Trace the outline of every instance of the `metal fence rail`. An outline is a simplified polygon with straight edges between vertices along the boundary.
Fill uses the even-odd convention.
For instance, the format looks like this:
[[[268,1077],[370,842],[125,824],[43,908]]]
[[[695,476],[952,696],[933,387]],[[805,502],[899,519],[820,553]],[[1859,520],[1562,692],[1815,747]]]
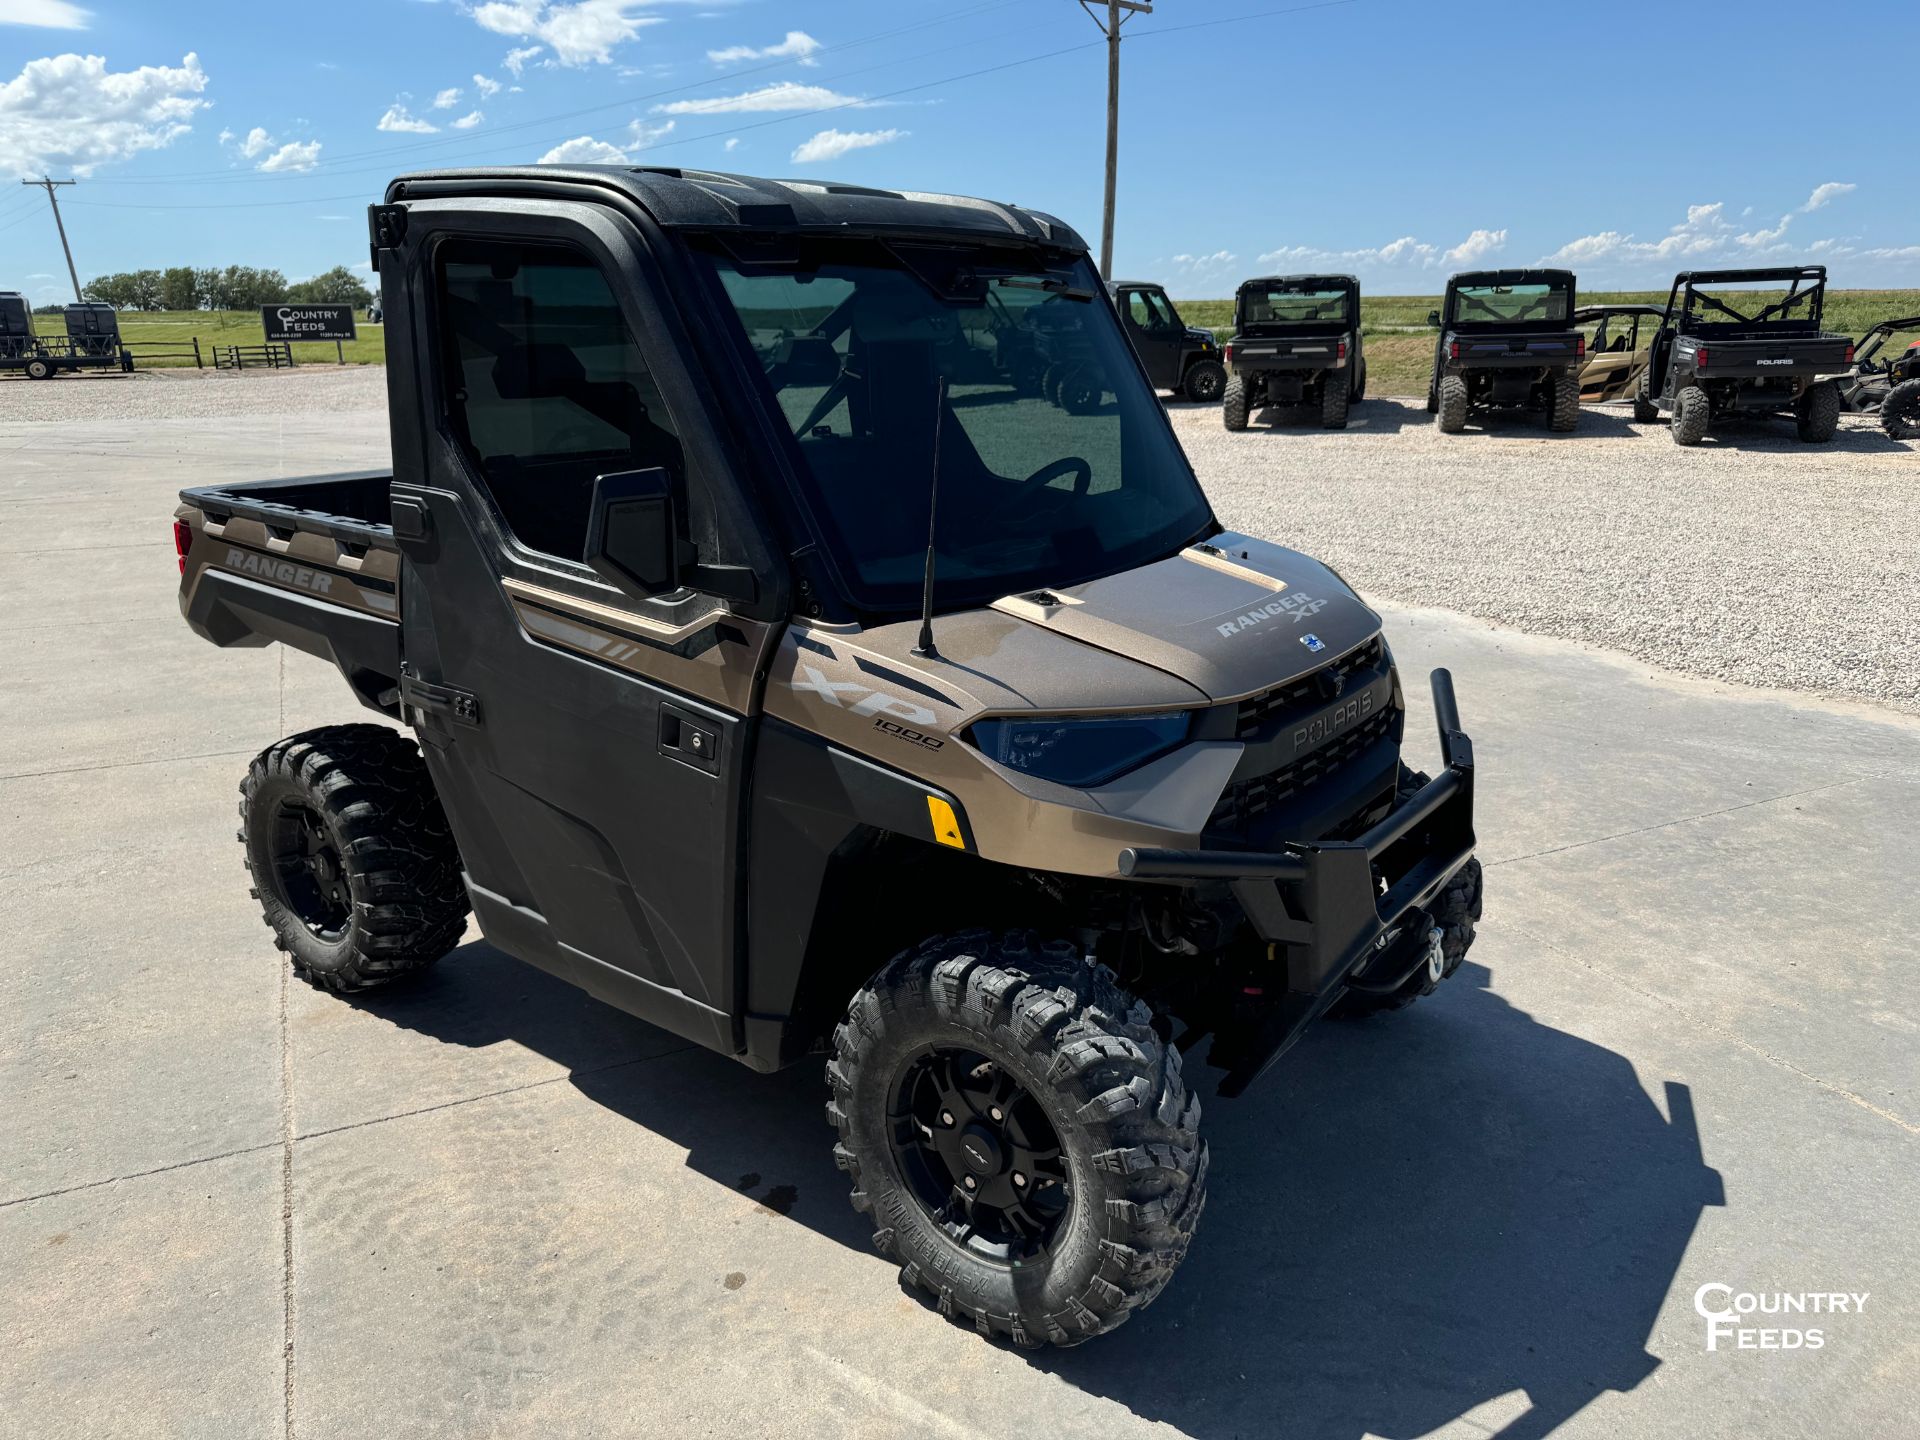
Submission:
[[[288,342],[268,342],[255,345],[229,345],[212,347],[212,355],[216,369],[273,368],[289,368],[296,365]]]
[[[195,368],[204,368],[205,362],[197,334],[184,342],[148,341],[123,341],[123,349],[132,355],[136,366],[148,361],[165,360],[191,360]]]

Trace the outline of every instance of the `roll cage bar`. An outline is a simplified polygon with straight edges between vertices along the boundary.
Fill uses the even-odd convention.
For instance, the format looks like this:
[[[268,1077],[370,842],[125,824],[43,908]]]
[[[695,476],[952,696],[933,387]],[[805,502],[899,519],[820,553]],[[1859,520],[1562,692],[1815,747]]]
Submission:
[[[1697,298],[1703,310],[1712,310],[1730,317],[1734,323],[1756,325],[1786,311],[1798,301],[1813,296],[1813,313],[1809,320],[1817,326],[1822,312],[1827,273],[1823,265],[1680,272],[1674,279],[1666,306],[1664,323],[1671,324],[1676,315],[1685,315],[1693,310],[1693,301]],[[1789,282],[1789,292],[1781,301],[1749,316],[1714,296],[1698,293],[1696,287],[1702,284],[1757,283],[1769,281]],[[1688,301],[1676,312],[1675,306],[1684,291]],[[1806,290],[1800,288],[1803,281],[1813,282]]]

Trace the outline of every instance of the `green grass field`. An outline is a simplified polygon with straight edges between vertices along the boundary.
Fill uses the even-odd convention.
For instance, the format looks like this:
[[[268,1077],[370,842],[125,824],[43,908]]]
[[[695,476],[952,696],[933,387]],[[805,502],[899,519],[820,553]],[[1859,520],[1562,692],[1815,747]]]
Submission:
[[[257,311],[191,311],[187,312],[122,312],[118,318],[123,340],[132,346],[142,368],[193,367],[192,357],[148,360],[141,352],[148,346],[191,349],[192,339],[197,335],[207,367],[212,367],[212,346],[263,344],[262,319]],[[383,326],[357,319],[358,339],[343,346],[347,363],[384,363]],[[337,356],[334,343],[295,343],[293,353],[297,364],[334,364]],[[47,333],[59,333],[57,317],[41,323]]]
[[[1362,296],[1362,331],[1369,374],[1368,393],[1384,395],[1425,395],[1432,361],[1436,333],[1426,324],[1428,314],[1440,306],[1441,296]],[[1829,290],[1823,322],[1827,329],[1857,337],[1882,320],[1920,314],[1920,290]],[[1212,329],[1223,341],[1232,331],[1232,299],[1175,300],[1177,309],[1185,323]],[[1635,303],[1665,305],[1667,291],[1656,292],[1579,292],[1580,305]]]

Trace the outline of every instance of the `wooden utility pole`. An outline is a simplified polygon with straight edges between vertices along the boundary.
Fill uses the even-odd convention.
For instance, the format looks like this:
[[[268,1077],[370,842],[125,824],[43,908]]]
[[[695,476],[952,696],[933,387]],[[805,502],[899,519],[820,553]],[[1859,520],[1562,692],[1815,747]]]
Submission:
[[[58,180],[43,177],[42,181],[22,180],[23,185],[40,187],[45,189],[51,205],[77,302],[82,301],[83,297],[64,227],[57,204],[56,187],[73,185],[77,182],[72,179]]]
[[[1117,163],[1121,26],[1135,13],[1152,14],[1152,6],[1148,0],[1084,0],[1078,1],[1107,37],[1108,54],[1107,134],[1100,267],[1103,280],[1113,280],[1112,261]],[[1106,11],[1103,19],[1097,6]]]

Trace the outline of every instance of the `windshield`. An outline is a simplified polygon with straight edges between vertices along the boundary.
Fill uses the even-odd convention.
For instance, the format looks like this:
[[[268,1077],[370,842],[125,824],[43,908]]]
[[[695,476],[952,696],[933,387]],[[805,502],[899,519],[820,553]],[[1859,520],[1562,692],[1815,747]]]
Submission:
[[[1782,329],[1817,329],[1821,318],[1823,286],[1785,279],[1773,283],[1712,283],[1707,289],[1689,285],[1682,301],[1688,330],[1761,325]]]
[[[723,288],[799,454],[805,502],[861,609],[910,610],[920,606],[936,434],[939,448],[935,608],[967,607],[1033,588],[1075,584],[1163,557],[1211,528],[1212,514],[1085,259],[1044,269],[1036,255],[851,241],[803,243],[796,261],[745,261],[715,248],[700,251]]]
[[[1514,324],[1566,323],[1571,310],[1571,288],[1565,280],[1509,285],[1459,285],[1453,293],[1452,320],[1457,324],[1501,323]]]
[[[1349,316],[1348,291],[1344,288],[1290,287],[1273,287],[1245,290],[1240,294],[1241,326],[1282,325],[1322,323],[1347,323]]]

